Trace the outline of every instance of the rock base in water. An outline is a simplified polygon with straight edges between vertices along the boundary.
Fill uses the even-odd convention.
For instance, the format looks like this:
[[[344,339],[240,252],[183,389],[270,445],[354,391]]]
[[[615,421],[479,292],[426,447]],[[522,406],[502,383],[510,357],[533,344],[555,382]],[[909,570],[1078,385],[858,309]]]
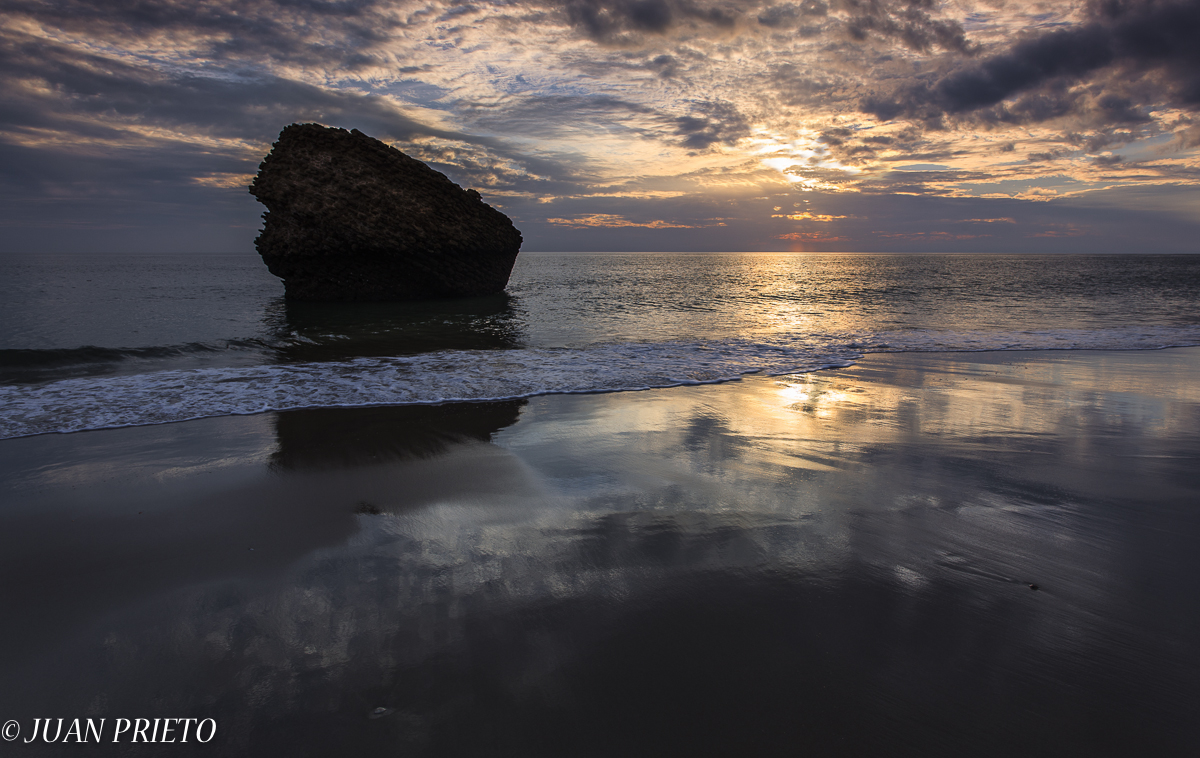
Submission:
[[[270,272],[284,280],[286,297],[299,300],[344,301],[383,301],[475,296],[496,293],[505,288],[521,244],[521,235],[507,216],[483,202],[477,191],[461,189],[442,174],[398,150],[359,132],[308,124],[287,126],[263,162],[249,191],[268,208],[256,246]]]

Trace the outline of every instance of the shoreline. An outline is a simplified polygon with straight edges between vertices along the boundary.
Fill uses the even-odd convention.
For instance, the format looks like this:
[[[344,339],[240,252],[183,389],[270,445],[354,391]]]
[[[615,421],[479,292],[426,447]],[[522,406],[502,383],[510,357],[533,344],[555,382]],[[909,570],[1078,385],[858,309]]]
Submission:
[[[321,404],[239,411],[229,411],[156,421],[24,433],[0,437],[0,441],[35,437],[48,434],[69,434],[185,423],[208,419],[321,410],[346,410],[399,407],[434,407],[461,404],[482,404],[525,401],[537,398],[564,395],[599,395],[668,390],[690,387],[728,384],[750,378],[770,378],[823,371],[836,371],[854,367],[873,356],[903,355],[908,356],[967,356],[990,354],[1007,357],[998,361],[1015,360],[1026,354],[1049,353],[1083,354],[1092,353],[1131,353],[1195,349],[1195,345],[1170,345],[1157,347],[1101,348],[1047,347],[1043,348],[958,350],[886,350],[866,352],[825,365],[817,365],[799,370],[778,371],[763,369],[750,369],[737,376],[711,379],[671,380],[665,383],[634,387],[538,390],[510,395],[397,402],[373,402],[354,404]],[[291,364],[257,366],[261,370],[280,368],[287,369]],[[185,369],[160,372],[164,374],[191,373]],[[79,379],[65,379],[44,384],[53,385],[62,382],[73,382]],[[130,374],[128,378],[154,375]],[[295,364],[299,368],[305,364]]]

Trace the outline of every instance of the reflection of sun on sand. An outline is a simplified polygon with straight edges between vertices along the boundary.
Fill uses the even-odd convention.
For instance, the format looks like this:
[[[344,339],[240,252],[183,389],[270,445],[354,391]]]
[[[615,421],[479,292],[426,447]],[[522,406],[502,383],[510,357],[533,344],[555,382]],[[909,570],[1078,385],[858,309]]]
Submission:
[[[1101,719],[1103,739],[1173,755],[1195,745],[1192,714],[1200,657],[1186,628],[1195,603],[1200,452],[1200,348],[1145,352],[876,354],[847,369],[646,392],[541,397],[508,403],[307,411],[0,441],[0,483],[10,495],[0,515],[0,585],[15,623],[0,627],[0,712],[26,721],[46,712],[150,713],[146,709],[217,719],[221,739],[236,754],[263,743],[290,753],[437,754],[633,755],[686,743],[694,752],[780,754],[802,740],[826,753],[929,755],[932,744],[966,756],[985,743],[1002,755],[1069,754]]]

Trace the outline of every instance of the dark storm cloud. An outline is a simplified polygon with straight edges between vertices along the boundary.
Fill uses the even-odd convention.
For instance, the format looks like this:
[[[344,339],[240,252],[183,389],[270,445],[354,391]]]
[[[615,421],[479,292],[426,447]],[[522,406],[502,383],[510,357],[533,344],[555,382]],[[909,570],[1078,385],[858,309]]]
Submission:
[[[664,0],[628,0],[623,2],[603,3],[592,0],[578,0],[567,4],[566,9],[571,21],[586,30],[591,37],[603,38],[617,31],[632,30],[656,33],[664,32],[672,22],[674,14],[670,4]]]
[[[655,57],[647,63],[647,67],[653,70],[660,76],[664,78],[672,78],[679,74],[680,70],[680,61],[672,55],[663,54]]]
[[[807,0],[802,3],[787,3],[770,6],[757,16],[758,23],[769,28],[792,28],[814,18],[820,18],[828,15],[829,5],[821,0]]]
[[[1031,153],[1027,155],[1027,161],[1041,163],[1054,161],[1071,155],[1074,151],[1067,149],[1059,149],[1050,151]]]
[[[818,140],[827,147],[828,155],[843,165],[859,165],[876,160],[881,149],[890,149],[901,143],[897,136],[870,136],[863,138],[854,130],[842,127],[832,127],[824,130]]]
[[[1068,133],[1064,138],[1067,143],[1080,149],[1087,153],[1095,153],[1110,147],[1121,146],[1129,143],[1135,139],[1135,135],[1131,131],[1110,128],[1091,134]]]
[[[835,70],[813,71],[805,71],[790,63],[784,63],[774,67],[765,79],[771,91],[785,106],[812,106],[816,107],[832,103],[839,103],[851,101],[858,82],[852,78]]]
[[[1091,4],[1087,22],[1073,27],[1028,35],[1000,53],[950,69],[931,79],[886,97],[867,97],[862,109],[884,120],[906,118],[935,122],[946,115],[974,114],[986,120],[1015,123],[1043,121],[1085,109],[1099,123],[1138,123],[1147,119],[1135,97],[1163,97],[1184,108],[1200,107],[1200,3],[1159,0],[1108,0]],[[1124,72],[1124,78],[1105,81],[1099,93],[1070,86],[1093,77]],[[1133,79],[1138,86],[1121,86]],[[1012,98],[1018,98],[1012,105],[1003,104]]]
[[[843,127],[832,127],[824,130],[819,137],[820,143],[825,146],[828,156],[843,165],[861,165],[878,160],[936,163],[955,157],[953,150],[929,151],[927,142],[919,129],[909,127],[891,134],[881,135],[866,133]],[[891,158],[880,158],[884,154],[891,154]]]
[[[621,41],[632,36],[665,34],[671,27],[689,23],[698,23],[721,29],[731,29],[744,11],[733,3],[704,5],[693,0],[567,0],[560,6],[572,26],[596,41]],[[737,0],[743,4],[746,0]]]
[[[297,56],[309,61],[354,55],[355,44],[379,36],[378,28],[360,22],[370,3],[353,0],[333,4],[310,0],[282,3],[247,0],[234,3],[157,0],[117,0],[101,3],[60,0],[45,2],[16,1],[5,4],[7,13],[25,13],[39,22],[88,35],[94,41],[121,49],[137,38],[161,34],[155,45],[200,45],[200,53],[188,52],[197,65],[176,73],[170,66],[150,67],[129,54],[118,59],[75,46],[13,31],[0,32],[0,72],[7,84],[2,102],[7,128],[50,127],[80,132],[117,131],[129,120],[168,127],[185,125],[188,131],[269,142],[283,125],[295,120],[352,121],[363,129],[401,139],[417,135],[456,137],[418,124],[385,101],[349,91],[327,89],[246,68],[239,60],[266,55]],[[342,49],[311,42],[312,30],[297,22],[296,13],[333,22],[348,45]],[[236,57],[235,65],[220,66],[222,59]],[[42,83],[28,88],[26,82]]]
[[[25,15],[51,27],[120,45],[127,40],[165,34],[194,47],[192,54],[213,61],[274,59],[308,64],[337,62],[351,69],[370,60],[362,52],[389,38],[388,31],[398,23],[378,11],[388,6],[380,0],[341,0],[335,3],[318,0],[133,0],[9,0],[4,4],[6,13]]]
[[[559,6],[571,25],[593,40],[619,44],[632,44],[667,35],[676,27],[724,34],[744,22],[774,31],[790,31],[806,37],[836,28],[852,40],[861,42],[873,37],[896,41],[912,49],[924,52],[937,48],[966,52],[971,49],[961,25],[956,21],[934,18],[930,13],[936,6],[934,0],[808,0],[772,4],[763,8],[758,0],[729,0],[708,4],[691,0],[567,0]]]
[[[705,149],[716,143],[731,145],[738,140],[750,135],[751,129],[749,122],[732,104],[725,102],[712,101],[694,103],[691,114],[674,119],[676,133],[681,137],[683,146],[694,149]]]
[[[970,49],[963,28],[957,21],[933,19],[928,12],[936,6],[935,0],[905,0],[889,3],[882,0],[838,0],[837,7],[849,15],[845,26],[851,38],[861,41],[873,35],[899,41],[908,48],[923,52],[936,48],[966,52]]]
[[[375,133],[401,140],[423,135],[462,139],[464,135],[429,128],[405,116],[386,101],[350,91],[331,90],[268,75],[244,77],[232,76],[171,75],[86,54],[66,46],[0,37],[0,71],[10,83],[3,98],[4,120],[9,130],[31,128],[62,128],[88,136],[115,136],[122,120],[168,127],[186,125],[191,132],[270,142],[282,126],[296,120],[352,121]],[[25,79],[46,83],[50,87],[22,88],[14,83]]]

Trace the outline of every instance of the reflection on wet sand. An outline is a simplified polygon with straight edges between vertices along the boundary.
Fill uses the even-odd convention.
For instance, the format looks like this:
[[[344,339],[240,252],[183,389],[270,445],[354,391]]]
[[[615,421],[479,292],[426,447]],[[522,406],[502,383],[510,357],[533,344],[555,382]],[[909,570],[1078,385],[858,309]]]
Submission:
[[[454,444],[469,441],[488,442],[496,432],[515,423],[526,400],[513,401],[389,407],[309,409],[274,414],[277,448],[271,456],[271,465],[278,470],[312,470],[330,468],[354,468],[414,458],[429,458],[444,452]]]
[[[138,460],[193,457],[197,440],[170,434],[181,426],[36,438],[28,443],[48,448],[39,458],[59,460],[14,490],[25,501],[5,514],[0,536],[0,580],[8,612],[25,621],[5,627],[0,638],[0,662],[13,662],[98,614],[184,585],[227,577],[250,577],[273,573],[320,548],[342,544],[360,529],[357,513],[403,512],[446,497],[467,499],[505,492],[529,494],[523,471],[500,449],[485,444],[493,433],[516,421],[524,401],[485,404],[299,411],[274,415],[275,446],[268,456],[269,437],[258,438],[259,451],[183,472],[168,464],[131,476]],[[202,444],[220,444],[220,427],[248,423],[242,419],[212,419],[186,425],[210,429]],[[100,507],[78,507],[80,488],[99,488]],[[106,465],[95,466],[96,448],[88,443],[99,435],[108,438]],[[125,494],[139,491],[146,502],[129,501]],[[274,475],[262,475],[261,462],[265,456]]]
[[[123,540],[112,502],[65,547],[64,471],[13,478],[36,504],[4,514],[1,534],[34,535],[39,543],[9,565],[48,571],[40,596],[58,598],[69,633],[3,662],[0,708],[20,720],[47,713],[211,717],[219,723],[219,754],[479,756],[646,755],[1185,755],[1200,746],[1194,711],[1200,697],[1198,558],[1200,461],[1200,349],[1143,353],[874,356],[847,370],[621,395],[543,397],[517,405],[283,413],[264,429],[247,480],[213,487],[200,470],[181,477],[197,490],[161,512],[159,526]],[[202,435],[211,450],[242,420],[211,420]],[[142,430],[123,430],[143,454],[169,455]],[[21,617],[46,626],[45,606],[18,596]],[[233,557],[252,537],[268,564]],[[99,567],[86,592],[66,589],[91,567]],[[85,612],[86,596],[103,595],[105,613]]]

